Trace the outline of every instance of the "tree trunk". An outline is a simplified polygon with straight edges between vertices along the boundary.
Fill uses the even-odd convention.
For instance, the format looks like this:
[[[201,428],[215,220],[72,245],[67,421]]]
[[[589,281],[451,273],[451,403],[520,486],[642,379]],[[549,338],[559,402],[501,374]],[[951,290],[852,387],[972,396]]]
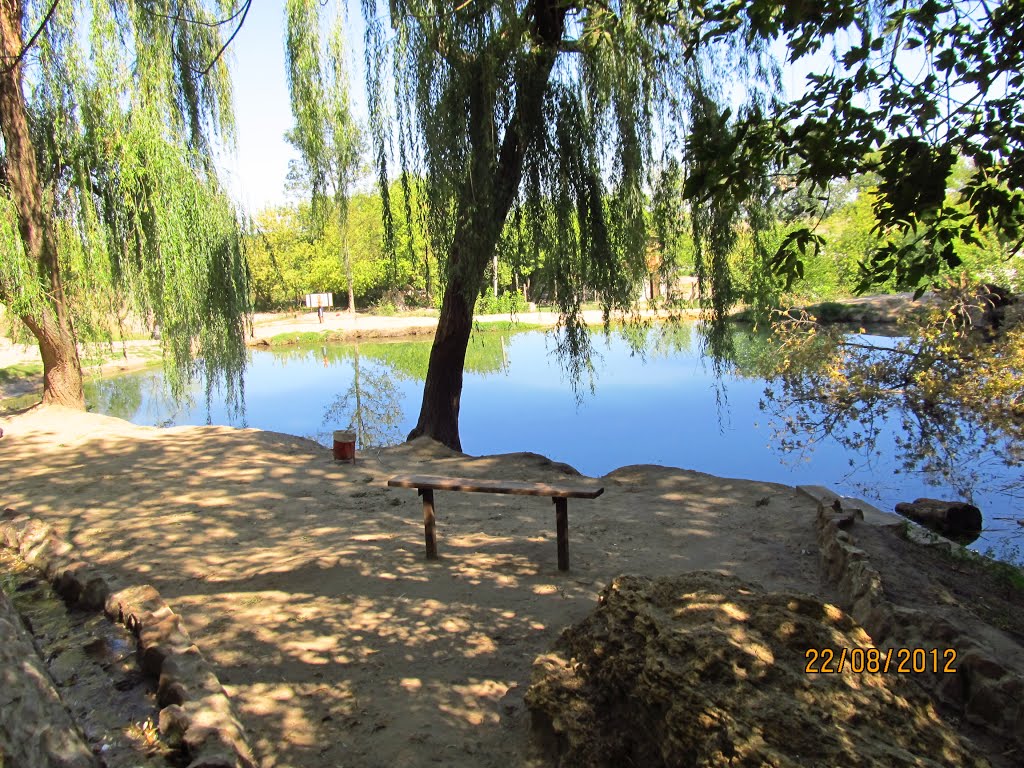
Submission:
[[[351,262],[351,255],[349,250],[346,245],[345,252],[345,263],[347,284],[348,300],[348,312],[354,316],[355,312],[354,285],[353,280]]]
[[[83,379],[76,343],[68,330],[61,327],[49,312],[44,312],[42,321],[27,315],[20,316],[22,320],[31,331],[38,341],[43,364],[44,389],[42,403],[47,404],[54,404],[85,410]]]
[[[465,357],[472,328],[472,315],[477,293],[483,285],[488,262],[496,258],[496,245],[520,184],[527,136],[537,135],[543,123],[543,97],[565,27],[566,7],[555,0],[536,0],[532,4],[535,39],[540,44],[520,71],[516,86],[516,109],[499,146],[494,133],[496,97],[492,78],[487,76],[485,60],[476,60],[469,97],[469,128],[471,151],[468,175],[460,192],[459,209],[452,247],[446,266],[447,282],[430,357],[419,419],[408,440],[425,435],[461,452],[458,424]]]
[[[74,335],[67,311],[56,246],[43,205],[43,196],[22,88],[22,65],[11,66],[23,50],[21,4],[16,0],[0,0],[0,52],[4,64],[0,71],[0,125],[5,143],[10,194],[17,213],[19,229],[26,253],[38,266],[39,278],[47,297],[39,308],[21,317],[38,341],[44,368],[44,403],[58,404],[81,409],[85,408],[81,367]]]
[[[430,252],[429,245],[424,245],[424,264],[425,286],[427,302],[429,306],[433,306],[433,294],[432,279],[430,265]]]
[[[428,369],[418,423],[408,436],[410,440],[422,435],[426,435],[456,450],[462,450],[458,424],[465,358],[472,327],[472,305],[466,299],[466,287],[459,276],[453,275],[445,290],[438,324],[428,363]],[[472,288],[468,294],[476,295]]]

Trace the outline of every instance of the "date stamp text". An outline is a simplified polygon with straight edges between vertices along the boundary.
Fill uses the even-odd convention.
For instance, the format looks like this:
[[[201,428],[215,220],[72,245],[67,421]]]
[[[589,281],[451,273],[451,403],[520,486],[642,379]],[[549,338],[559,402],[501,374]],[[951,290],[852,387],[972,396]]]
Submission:
[[[904,648],[896,647],[884,651],[876,648],[810,648],[805,653],[806,664],[804,672],[808,674],[822,674],[847,672],[858,673],[955,673],[957,652],[950,648]]]

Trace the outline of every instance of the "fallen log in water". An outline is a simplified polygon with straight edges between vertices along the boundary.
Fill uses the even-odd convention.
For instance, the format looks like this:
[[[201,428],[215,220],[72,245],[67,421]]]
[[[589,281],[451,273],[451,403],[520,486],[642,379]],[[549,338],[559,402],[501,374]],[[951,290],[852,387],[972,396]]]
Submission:
[[[964,544],[964,539],[974,540],[981,533],[983,517],[979,508],[969,503],[957,501],[945,501],[918,497],[914,502],[898,502],[895,507],[896,512],[938,533],[952,537]]]

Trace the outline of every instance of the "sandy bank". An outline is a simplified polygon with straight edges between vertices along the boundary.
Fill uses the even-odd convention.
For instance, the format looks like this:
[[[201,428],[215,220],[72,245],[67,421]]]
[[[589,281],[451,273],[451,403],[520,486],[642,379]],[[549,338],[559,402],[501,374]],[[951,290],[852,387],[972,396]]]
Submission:
[[[0,504],[45,520],[76,545],[84,556],[126,583],[152,583],[178,614],[226,686],[263,766],[536,766],[538,762],[523,700],[534,658],[548,650],[561,631],[593,610],[598,592],[619,573],[656,576],[703,570],[731,575],[773,591],[798,592],[839,604],[840,598],[820,572],[815,502],[789,486],[723,478],[683,469],[648,465],[622,467],[603,477],[604,496],[569,502],[570,572],[557,571],[553,506],[546,498],[437,493],[439,561],[424,560],[421,504],[414,491],[387,488],[387,478],[404,472],[554,481],[576,471],[530,452],[472,458],[423,439],[359,457],[356,465],[332,462],[330,451],[306,439],[258,430],[221,427],[144,428],[114,418],[56,408],[39,408],[1,422],[4,475]],[[963,609],[994,598],[996,588],[959,577],[946,582],[944,562],[913,566],[913,553],[879,555],[877,563],[907,562],[907,573],[885,572],[886,595],[937,601],[928,614]],[[1024,661],[1020,642],[988,626],[987,635],[1002,638],[998,659]]]

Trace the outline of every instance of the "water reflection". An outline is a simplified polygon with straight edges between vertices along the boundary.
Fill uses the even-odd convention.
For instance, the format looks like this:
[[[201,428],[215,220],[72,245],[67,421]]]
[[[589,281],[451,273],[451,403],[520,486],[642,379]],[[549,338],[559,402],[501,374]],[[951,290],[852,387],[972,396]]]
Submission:
[[[326,407],[322,423],[325,429],[317,438],[326,443],[328,434],[342,424],[356,435],[356,444],[359,449],[392,445],[401,441],[402,437],[399,427],[404,417],[400,393],[394,379],[394,371],[383,368],[368,367],[365,363],[360,368],[360,346],[357,342],[350,348],[353,371],[352,383],[344,393],[340,395]],[[329,359],[326,347],[321,349],[325,367],[329,367]]]
[[[1019,530],[1014,503],[1022,482],[1018,461],[1022,444],[995,433],[951,408],[932,412],[898,409],[898,401],[835,401],[844,407],[830,410],[813,396],[827,382],[826,347],[808,352],[807,373],[777,370],[784,353],[773,338],[737,329],[731,340],[732,353],[720,375],[702,354],[700,331],[691,323],[618,331],[594,338],[597,391],[579,401],[556,358],[557,343],[543,332],[475,333],[468,350],[461,414],[463,447],[476,455],[530,450],[570,464],[586,474],[598,476],[630,464],[664,464],[732,477],[796,484],[821,484],[892,510],[896,502],[927,496],[970,500],[986,513],[987,529],[976,548],[999,546]],[[359,449],[401,442],[418,414],[430,348],[429,339],[289,347],[253,351],[245,382],[247,423],[259,428],[311,437],[329,447],[333,429],[355,430]],[[223,403],[176,407],[165,398],[159,370],[93,382],[86,396],[93,409],[145,424],[240,424]]]
[[[807,459],[822,444],[837,444],[849,454],[850,466],[870,473],[887,470],[897,477],[910,477],[947,499],[959,499],[992,510],[985,502],[994,496],[1003,498],[1003,506],[1014,502],[1024,489],[1024,426],[1014,412],[963,392],[954,372],[936,372],[945,363],[915,339],[846,332],[830,327],[799,338],[796,332],[748,338],[736,359],[737,370],[767,382],[760,408],[769,414],[777,450],[795,460]],[[997,518],[990,523],[1012,522],[1013,518]]]

